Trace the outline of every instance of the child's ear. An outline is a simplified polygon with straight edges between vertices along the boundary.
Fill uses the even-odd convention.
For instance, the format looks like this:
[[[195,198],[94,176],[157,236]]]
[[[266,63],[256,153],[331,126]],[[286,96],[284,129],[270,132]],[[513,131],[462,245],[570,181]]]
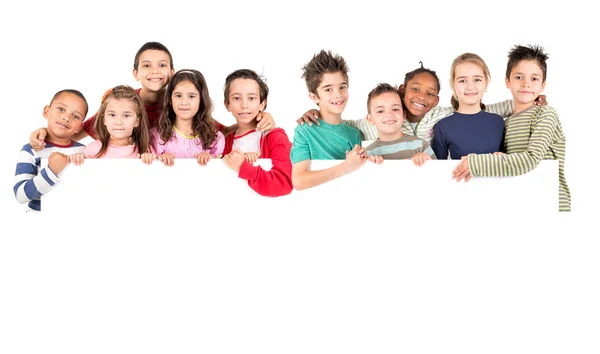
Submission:
[[[439,95],[436,95],[433,107],[437,106],[439,102]],[[406,117],[406,110],[404,110],[405,115]]]
[[[541,90],[540,93],[543,92],[546,86],[546,81],[544,81],[541,86]]]
[[[50,110],[50,106],[48,105],[46,105],[43,110],[43,117],[47,119],[48,119],[48,114]]]
[[[311,100],[314,100],[312,101],[316,103],[315,104],[319,105],[320,100],[318,96],[315,94],[311,92],[309,92],[309,96]]]
[[[401,98],[403,98],[405,93],[405,89],[406,89],[404,85],[405,84],[401,84],[398,89],[398,91],[400,95]]]
[[[366,118],[368,122],[372,125],[376,124],[374,123],[372,115],[369,113],[368,113]]]
[[[266,99],[262,101],[260,105],[260,112],[264,111],[265,107],[267,103],[267,100]]]
[[[138,71],[135,69],[133,69],[133,76],[136,81],[139,81],[138,75]]]
[[[230,105],[226,102],[228,101],[224,101],[224,105],[228,112],[231,112],[230,107]]]
[[[505,78],[505,81],[506,87],[510,89],[510,80],[507,78]]]
[[[135,128],[137,128],[140,124],[140,118],[138,117],[137,116],[136,121],[134,127]]]

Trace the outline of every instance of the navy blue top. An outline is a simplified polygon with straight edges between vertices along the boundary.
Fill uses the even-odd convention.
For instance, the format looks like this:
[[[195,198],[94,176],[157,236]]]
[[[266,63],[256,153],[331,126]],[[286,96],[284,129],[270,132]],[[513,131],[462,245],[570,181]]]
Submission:
[[[432,142],[432,147],[438,160],[447,159],[449,154],[453,159],[458,159],[471,153],[483,154],[503,151],[503,145],[504,131],[505,127],[503,118],[499,115],[483,111],[473,114],[464,114],[456,112],[446,118],[439,121],[434,127],[434,134]]]

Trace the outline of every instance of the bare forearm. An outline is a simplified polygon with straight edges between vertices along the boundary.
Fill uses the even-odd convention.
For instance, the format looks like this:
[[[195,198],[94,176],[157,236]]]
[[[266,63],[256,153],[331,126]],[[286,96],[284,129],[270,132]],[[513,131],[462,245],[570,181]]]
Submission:
[[[326,169],[321,170],[309,171],[298,172],[293,174],[292,179],[294,186],[295,190],[301,190],[311,188],[322,184],[331,181],[348,173],[345,167],[343,162],[339,164]]]

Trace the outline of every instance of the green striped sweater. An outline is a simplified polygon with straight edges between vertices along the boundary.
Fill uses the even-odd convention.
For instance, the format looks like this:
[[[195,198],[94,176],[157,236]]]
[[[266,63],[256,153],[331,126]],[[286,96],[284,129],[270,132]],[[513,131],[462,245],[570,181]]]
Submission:
[[[480,154],[468,154],[469,168],[472,176],[494,176],[498,177],[522,175],[534,169],[542,159],[550,159],[559,160],[559,211],[570,211],[570,192],[566,182],[564,171],[565,153],[565,137],[556,111],[551,106],[533,106],[517,114],[506,119],[505,143],[506,155]]]
[[[414,130],[408,120],[403,121],[402,132],[408,135],[420,137],[430,143],[433,137],[433,126],[442,119],[452,114],[456,110],[452,107],[442,107],[436,106],[425,115],[418,123]],[[343,122],[360,130],[363,135],[363,140],[376,140],[378,137],[378,133],[374,125],[370,124],[365,118],[358,120],[343,120]],[[512,100],[508,100],[502,102],[486,105],[486,111],[497,114],[505,118],[509,117],[513,112]]]

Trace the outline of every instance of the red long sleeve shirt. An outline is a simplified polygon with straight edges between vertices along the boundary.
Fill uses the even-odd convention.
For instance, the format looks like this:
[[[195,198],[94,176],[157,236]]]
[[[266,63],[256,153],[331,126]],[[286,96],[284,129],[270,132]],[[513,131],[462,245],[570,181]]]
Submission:
[[[241,166],[238,176],[243,179],[247,180],[250,187],[260,195],[274,197],[286,195],[290,194],[293,189],[291,174],[292,168],[290,157],[291,143],[285,131],[281,128],[276,128],[260,138],[260,158],[270,158],[272,162],[272,167],[270,171],[265,171],[262,167],[253,165],[244,160]],[[225,147],[223,153],[224,156],[232,151],[234,137],[234,133],[229,133],[225,139]]]

